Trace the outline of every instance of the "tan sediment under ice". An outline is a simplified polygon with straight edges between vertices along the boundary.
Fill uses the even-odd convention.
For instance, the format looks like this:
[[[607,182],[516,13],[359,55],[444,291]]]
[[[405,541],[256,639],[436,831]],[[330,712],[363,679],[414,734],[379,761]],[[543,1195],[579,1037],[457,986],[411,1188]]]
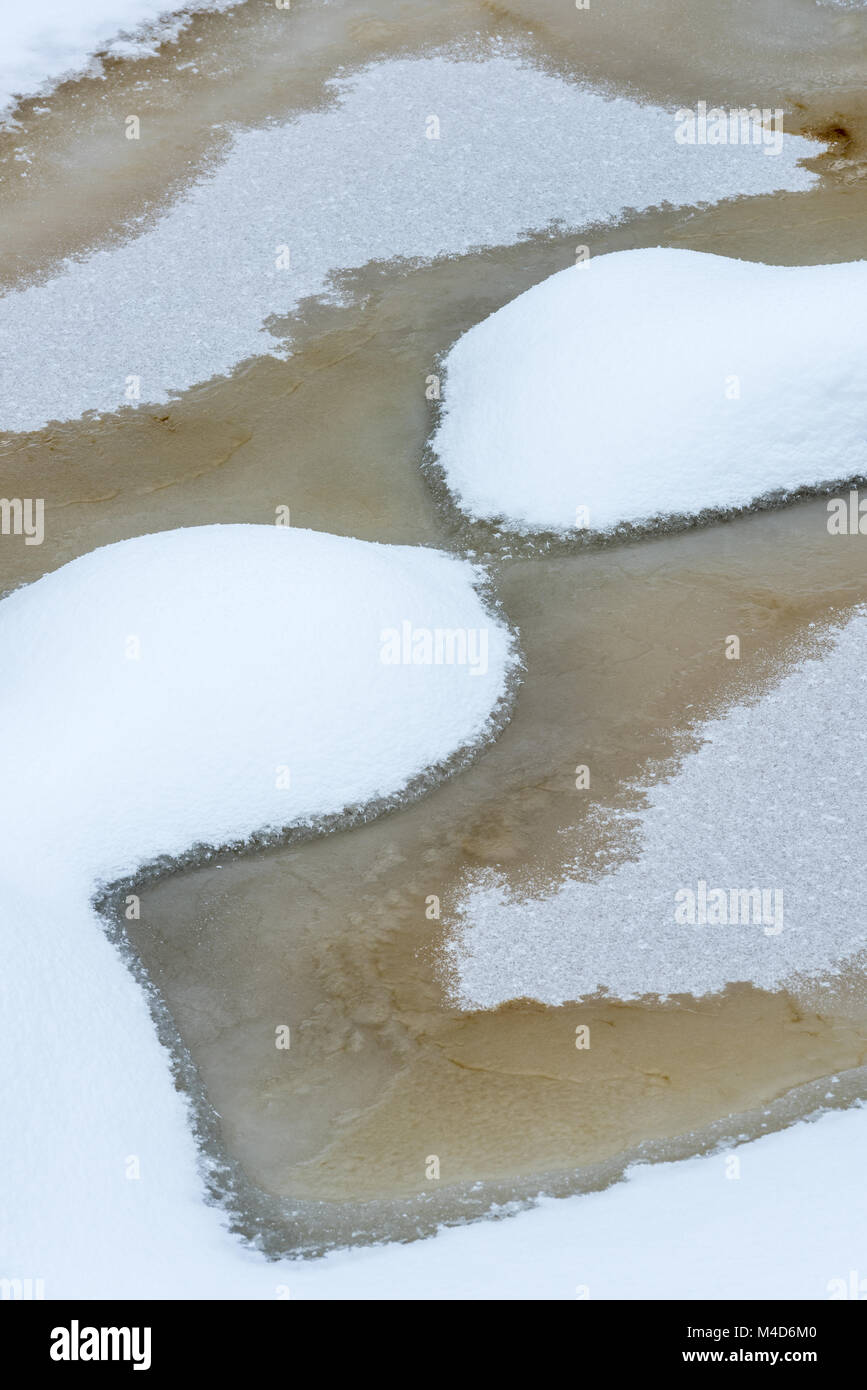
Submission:
[[[867,1056],[867,1002],[853,983],[854,997],[804,1008],[790,994],[768,995],[742,985],[711,999],[625,1005],[599,1000],[551,1010],[525,1000],[487,1013],[462,1014],[445,1006],[437,952],[463,870],[496,864],[516,883],[553,883],[577,847],[589,854],[597,844],[580,814],[589,806],[573,785],[576,763],[592,764],[596,800],[623,804],[622,784],[676,748],[672,732],[728,694],[760,686],[794,637],[866,590],[859,538],[829,538],[823,500],[777,512],[593,555],[504,564],[499,587],[506,610],[523,634],[528,668],[511,724],[472,770],[441,786],[421,803],[364,828],[268,855],[179,875],[143,894],[141,921],[127,924],[132,941],[164,995],[219,1113],[227,1145],[254,1179],[271,1192],[344,1201],[425,1189],[424,1158],[439,1155],[442,1179],[455,1182],[574,1168],[614,1155],[640,1140],[696,1131],[716,1117],[754,1109],[807,1080],[861,1065]],[[743,638],[741,665],[724,660],[724,637],[734,630]],[[275,1028],[285,1023],[293,1030],[289,1052],[274,1048]],[[591,1026],[590,1051],[576,1049],[576,1026]],[[429,895],[441,898],[441,921],[425,916]]]
[[[718,1117],[755,1111],[744,1132],[754,1132],[763,1108],[795,1086],[864,1064],[867,1051],[867,1009],[857,971],[819,1001],[735,986],[716,999],[627,1005],[601,999],[553,1010],[522,1000],[487,1014],[461,1014],[447,1007],[437,954],[457,882],[465,868],[496,864],[518,884],[553,884],[577,849],[598,849],[573,777],[576,763],[592,763],[596,801],[622,803],[624,784],[673,754],[688,722],[766,681],[810,627],[867,597],[863,539],[828,537],[822,500],[674,537],[546,560],[497,558],[499,593],[525,647],[528,668],[511,726],[475,766],[417,804],[366,827],[285,850],[179,874],[146,891],[130,936],[170,1008],[219,1114],[224,1144],[268,1192],[353,1204],[376,1196],[430,1191],[425,1160],[440,1157],[440,1185],[569,1174],[653,1139],[687,1135],[687,1151]],[[783,104],[796,124],[834,141],[813,193],[751,199],[700,211],[666,209],[581,235],[595,253],[659,243],[785,264],[851,259],[866,254],[865,103],[855,92],[857,20],[796,0],[786,7],[801,35],[792,50],[781,41],[776,4],[740,6],[740,23],[724,22],[712,5],[597,6],[585,13],[551,5],[418,7],[383,4],[270,12],[267,6],[198,19],[178,45],[143,63],[110,65],[108,81],[68,84],[11,139],[35,156],[27,178],[0,186],[6,282],[46,274],[54,257],[103,242],[174,193],[166,168],[183,184],[219,149],[225,119],[254,124],[321,100],[322,82],[339,64],[492,32],[531,39],[540,60],[573,74],[611,80],[658,101]],[[260,360],[175,402],[9,439],[3,444],[4,494],[46,497],[47,534],[40,548],[10,536],[0,542],[0,589],[31,579],[98,545],[142,532],[219,521],[272,522],[277,505],[289,505],[295,524],[371,539],[449,546],[450,524],[417,468],[430,420],[423,385],[438,354],[473,323],[574,258],[574,234],[415,268],[375,265],[347,279],[348,305],[306,305],[290,361]],[[134,166],[114,126],[133,108],[159,124],[160,138]],[[724,636],[741,635],[742,662],[724,660]],[[291,1049],[274,1048],[275,1027],[291,1026]],[[590,1051],[575,1048],[575,1027],[591,1026]],[[425,918],[425,898],[441,897],[441,921]],[[299,23],[289,47],[281,38],[289,15]]]

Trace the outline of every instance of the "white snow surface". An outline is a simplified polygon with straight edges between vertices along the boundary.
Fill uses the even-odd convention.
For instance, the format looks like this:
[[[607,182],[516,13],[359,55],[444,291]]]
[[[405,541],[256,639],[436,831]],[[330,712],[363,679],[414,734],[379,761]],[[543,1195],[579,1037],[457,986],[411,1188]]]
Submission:
[[[676,144],[674,112],[618,98],[549,75],[514,56],[498,54],[482,62],[435,57],[380,62],[329,84],[335,104],[274,127],[239,133],[225,162],[192,186],[159,220],[131,241],[68,263],[54,279],[0,298],[0,429],[23,430],[129,405],[137,389],[141,402],[163,402],[173,393],[229,371],[251,356],[285,353],[287,344],[265,326],[271,316],[289,315],[302,299],[334,292],[333,273],[395,258],[430,259],[486,246],[512,244],[535,231],[583,229],[656,204],[693,205],[741,195],[811,188],[817,179],[797,162],[818,155],[822,147],[801,137],[784,136],[781,154],[769,157],[761,145],[693,146]],[[425,137],[431,114],[440,120],[439,139]]]
[[[24,826],[46,875],[110,880],[157,854],[182,852],[198,841],[223,844],[266,827],[299,823],[400,792],[411,778],[484,736],[492,707],[504,690],[512,638],[486,610],[472,586],[479,573],[470,564],[426,548],[381,545],[284,526],[214,525],[143,536],[93,551],[6,598],[0,606],[0,640],[5,654],[0,710],[19,766],[6,766],[6,786],[15,789],[0,812],[2,831],[21,857]],[[488,673],[474,674],[469,664],[388,665],[381,658],[381,632],[407,620],[417,629],[466,629],[488,633]]]
[[[459,505],[475,518],[504,519],[512,529],[567,531],[577,525],[604,532],[622,523],[643,523],[656,517],[741,507],[771,491],[835,481],[865,472],[867,332],[867,262],[801,267],[770,266],[669,247],[611,253],[563,270],[530,289],[464,334],[445,357],[444,405],[431,446]]]
[[[20,0],[0,0],[0,119],[14,107],[18,98],[44,94],[61,81],[98,69],[91,56],[99,52],[114,57],[136,58],[153,53],[159,44],[177,35],[195,11],[231,9],[242,0],[195,0],[195,4],[182,7],[150,0],[45,0],[29,5]]]
[[[1,1278],[43,1279],[45,1297],[336,1299],[573,1298],[585,1285],[591,1297],[828,1297],[828,1283],[863,1265],[864,1222],[852,1195],[861,1189],[867,1139],[867,1110],[835,1113],[741,1147],[742,1178],[726,1181],[722,1155],[633,1171],[628,1181],[596,1195],[551,1201],[504,1221],[476,1223],[417,1243],[335,1252],[320,1260],[269,1263],[228,1235],[220,1211],[203,1203],[194,1139],[141,993],[95,920],[87,898],[94,879],[132,868],[142,857],[328,809],[400,786],[413,771],[479,733],[504,679],[509,639],[479,607],[470,566],[433,551],[385,546],[281,528],[222,525],[144,537],[98,549],[0,603],[3,674],[0,693],[5,739],[4,863],[0,875],[3,1130]],[[380,625],[393,626],[395,592],[403,613],[420,626],[489,624],[491,660],[486,679],[459,668],[377,666]],[[287,792],[274,788],[274,766],[287,760],[298,774]],[[130,635],[140,639],[140,658],[127,656]],[[139,1159],[140,1178],[125,1176],[132,1155]]]
[[[570,877],[548,897],[511,897],[502,878],[493,872],[469,879],[446,956],[455,970],[455,990],[465,1007],[489,1007],[525,995],[554,1005],[605,989],[616,997],[712,993],[737,980],[772,989],[798,976],[832,977],[841,963],[867,949],[867,873],[861,842],[867,810],[867,730],[858,716],[867,699],[867,611],[862,610],[828,637],[830,651],[802,661],[756,701],[740,704],[696,730],[705,741],[685,756],[675,775],[650,787],[631,827],[637,832],[638,855],[592,881]],[[709,889],[770,891],[768,920],[732,920],[698,922],[698,884],[703,881]],[[696,924],[676,921],[677,893],[690,888],[696,895]],[[776,931],[775,903],[781,904],[781,930]]]

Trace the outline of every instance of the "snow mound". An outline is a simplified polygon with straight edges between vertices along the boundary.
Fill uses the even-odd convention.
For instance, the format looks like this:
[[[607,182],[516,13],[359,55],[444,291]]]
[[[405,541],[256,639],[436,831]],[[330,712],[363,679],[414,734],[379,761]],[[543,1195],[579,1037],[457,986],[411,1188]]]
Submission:
[[[8,597],[0,606],[0,641],[5,657],[0,704],[7,740],[6,786],[17,788],[0,813],[6,843],[19,856],[37,853],[45,869],[61,877],[123,873],[151,855],[184,852],[195,842],[224,843],[266,828],[300,823],[398,793],[420,774],[485,736],[492,709],[505,690],[510,634],[489,615],[473,586],[477,573],[470,564],[424,548],[387,546],[282,526],[216,525],[143,536],[94,551]],[[386,662],[382,633],[405,624],[415,631],[469,632],[461,665],[459,643],[437,663]]]
[[[284,355],[286,344],[265,326],[271,316],[288,316],[303,299],[334,293],[333,273],[397,258],[429,260],[486,246],[511,245],[535,231],[580,229],[658,204],[701,204],[739,195],[810,189],[817,180],[798,160],[815,157],[823,147],[800,137],[783,135],[780,153],[770,158],[762,145],[692,146],[675,142],[675,113],[569,83],[506,55],[479,62],[435,57],[382,62],[328,84],[335,106],[304,114],[283,125],[240,133],[223,165],[197,183],[151,228],[132,241],[69,263],[56,278],[0,298],[0,353],[6,343],[0,427],[18,431],[140,402],[157,402],[261,354]]]
[[[745,506],[772,491],[819,485],[864,474],[867,397],[863,385],[867,359],[867,262],[808,267],[768,266],[683,250],[657,248],[614,253],[559,271],[463,334],[445,358],[444,406],[431,448],[460,507],[476,519],[503,520],[511,530],[608,531],[622,524]]]

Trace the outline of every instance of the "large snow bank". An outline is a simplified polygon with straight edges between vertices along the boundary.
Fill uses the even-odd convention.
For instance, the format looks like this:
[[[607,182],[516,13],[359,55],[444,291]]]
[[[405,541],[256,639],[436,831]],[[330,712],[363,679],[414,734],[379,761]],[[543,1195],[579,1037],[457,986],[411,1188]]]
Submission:
[[[218,843],[398,795],[415,778],[488,734],[493,708],[506,689],[512,638],[478,598],[472,565],[429,549],[387,546],[282,527],[210,526],[141,537],[95,551],[11,595],[0,604],[0,721],[4,729],[0,914],[4,944],[3,1149],[11,1277],[46,1277],[48,1295],[57,1291],[57,1269],[68,1269],[67,1288],[130,1289],[147,1269],[152,1280],[175,1238],[181,1246],[209,1224],[196,1211],[201,1202],[190,1133],[142,997],[87,905],[96,881],[132,871],[144,858],[185,852],[195,842]],[[466,634],[425,664],[384,661],[383,633],[406,624],[416,633]],[[126,1181],[127,1155],[141,1157],[142,1179]],[[199,1235],[189,1253],[195,1269],[203,1257]]]
[[[547,898],[512,898],[497,874],[482,875],[468,883],[450,953],[463,1003],[485,1007],[526,995],[555,1005],[606,988],[619,997],[713,992],[736,980],[772,989],[798,973],[833,974],[838,963],[867,948],[867,872],[861,845],[867,810],[867,732],[859,715],[867,701],[867,612],[861,610],[835,636],[829,654],[802,662],[756,703],[739,705],[697,730],[705,741],[685,757],[674,777],[650,787],[637,820],[638,856],[592,882],[571,878]],[[740,893],[757,888],[769,896],[742,909]],[[732,912],[731,889],[738,890],[736,912]],[[710,895],[721,888],[727,901]]]
[[[478,247],[513,243],[534,230],[581,228],[663,202],[692,205],[744,194],[807,189],[817,180],[797,162],[820,152],[815,142],[787,135],[775,158],[762,145],[693,146],[676,143],[674,113],[579,87],[505,55],[482,62],[432,58],[386,61],[331,83],[334,108],[305,114],[284,125],[240,134],[224,164],[197,184],[153,227],[128,243],[71,263],[53,280],[0,299],[0,341],[6,341],[0,427],[19,430],[128,405],[137,390],[141,401],[165,401],[171,392],[230,371],[245,358],[285,350],[263,325],[270,315],[288,315],[301,300],[327,292],[332,272],[401,257],[429,259]]]
[[[3,37],[0,52],[0,120],[19,98],[43,93],[60,81],[92,69],[92,55],[98,52],[118,57],[140,57],[153,52],[158,44],[175,36],[191,17],[191,10],[231,9],[242,0],[197,0],[189,6],[178,6],[158,0],[72,0],[39,0],[39,4],[27,5],[18,0],[0,0],[0,31]]]
[[[565,531],[577,526],[604,532],[624,522],[641,524],[658,517],[745,506],[770,491],[831,482],[865,473],[867,337],[867,262],[809,267],[775,267],[676,249],[658,248],[613,253],[561,271],[515,299],[461,337],[445,358],[444,406],[431,447],[460,506],[475,518],[504,519],[512,529]]]

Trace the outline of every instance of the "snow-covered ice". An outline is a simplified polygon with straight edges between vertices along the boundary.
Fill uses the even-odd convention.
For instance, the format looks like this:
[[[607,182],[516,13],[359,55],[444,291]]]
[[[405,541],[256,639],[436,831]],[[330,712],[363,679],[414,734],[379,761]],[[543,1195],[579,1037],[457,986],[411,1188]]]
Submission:
[[[511,897],[502,879],[493,872],[468,881],[449,954],[456,973],[456,989],[464,1005],[488,1007],[524,995],[555,1005],[606,988],[616,997],[714,992],[737,980],[773,990],[796,974],[820,975],[867,948],[867,871],[861,844],[867,811],[867,731],[860,716],[867,700],[867,612],[861,610],[831,637],[827,654],[803,660],[757,701],[740,704],[695,730],[705,741],[685,756],[675,775],[646,789],[647,802],[634,821],[636,856],[589,882],[570,876],[558,890],[544,897]],[[736,922],[729,892],[756,888],[770,895],[761,904],[753,898],[746,913],[738,896]],[[700,883],[705,883],[706,922],[699,922]],[[728,903],[709,893],[722,888]],[[694,893],[694,922],[690,899],[677,893]]]
[[[54,279],[0,298],[1,428],[24,431],[93,411],[115,411],[136,398],[149,403],[233,369],[246,358],[287,350],[265,325],[270,316],[289,315],[301,300],[329,292],[333,272],[397,258],[427,259],[515,242],[535,231],[583,229],[649,206],[711,203],[732,196],[811,188],[817,179],[798,162],[818,155],[821,144],[786,135],[779,156],[769,158],[761,145],[691,146],[676,143],[674,112],[603,94],[545,73],[504,53],[482,62],[436,57],[381,62],[330,84],[334,107],[304,114],[280,126],[239,133],[225,162],[197,183],[154,225],[129,242],[68,263]],[[439,119],[439,138],[427,138],[430,115]]]
[[[617,252],[557,272],[466,332],[446,354],[443,411],[431,448],[460,507],[475,518],[502,519],[513,529],[567,531],[577,526],[604,533],[622,523],[642,524],[657,518],[746,506],[769,492],[833,482],[866,473],[867,397],[862,387],[867,361],[867,262],[803,267],[768,266],[669,247]]]
[[[0,120],[15,105],[16,99],[46,93],[61,81],[94,69],[92,56],[98,52],[114,57],[141,57],[153,52],[158,44],[176,36],[194,11],[232,8],[242,0],[198,0],[187,6],[174,5],[168,0],[50,0],[28,5],[19,0],[0,0],[0,24],[4,40],[0,54]]]

